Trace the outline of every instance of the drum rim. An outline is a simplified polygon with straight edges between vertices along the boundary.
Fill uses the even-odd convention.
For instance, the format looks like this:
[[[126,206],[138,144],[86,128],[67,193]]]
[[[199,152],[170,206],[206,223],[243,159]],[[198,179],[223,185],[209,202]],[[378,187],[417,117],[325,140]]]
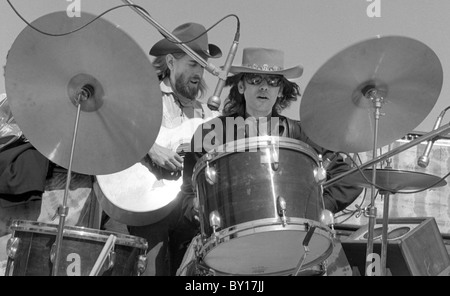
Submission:
[[[290,269],[277,272],[268,273],[260,274],[237,274],[229,273],[221,271],[209,266],[201,259],[197,258],[197,261],[194,263],[198,266],[195,267],[198,269],[204,270],[204,273],[209,273],[210,275],[221,276],[293,276],[293,273],[296,271],[294,267],[294,269]],[[299,271],[305,271],[313,269],[314,267],[321,268],[325,269],[327,267],[323,266],[323,263],[326,259],[326,258],[310,266],[303,266],[301,270]],[[327,271],[323,271],[322,275],[323,274]]]
[[[268,227],[275,228],[272,230],[286,230],[286,227],[282,225],[279,219],[275,218],[268,218],[264,219],[261,219],[249,222],[241,223],[224,229],[218,232],[219,240],[225,240],[217,244],[215,239],[210,237],[206,239],[205,243],[200,248],[198,252],[199,257],[203,260],[209,252],[219,245],[232,239],[248,236],[250,234],[239,235],[239,232],[252,229],[259,227]],[[314,220],[302,218],[292,218],[288,217],[287,224],[289,231],[301,228],[306,228],[305,224],[308,224],[317,228],[314,233],[318,234],[326,239],[328,234],[329,245],[326,251],[321,255],[307,263],[302,267],[307,268],[313,266],[324,260],[330,256],[333,250],[333,241],[332,236],[334,232],[331,228],[320,222]],[[288,269],[286,270],[262,274],[263,275],[268,275],[284,273],[288,273],[295,270],[293,269]],[[231,274],[219,270],[212,267],[214,269],[224,274]],[[250,274],[254,276],[258,274]],[[204,236],[201,233],[201,238]],[[241,275],[248,275],[246,274],[238,274]],[[231,235],[233,238],[229,239]]]
[[[207,157],[210,157],[210,153],[216,154],[210,162],[212,162],[230,154],[237,153],[233,152],[226,151],[226,146],[235,145],[232,143],[236,143],[238,148],[243,147],[241,146],[247,147],[247,143],[253,146],[261,142],[272,141],[279,144],[277,145],[281,147],[281,143],[288,144],[282,148],[286,148],[294,150],[305,153],[309,156],[319,165],[319,158],[317,153],[311,146],[304,142],[297,139],[285,137],[267,136],[261,136],[257,137],[253,137],[232,141],[219,146],[214,150],[224,151],[226,152],[209,152],[202,156],[196,163],[193,170],[193,174],[192,179],[194,183],[200,171],[205,167],[206,167]]]
[[[148,247],[148,243],[146,239],[139,237],[124,234],[115,232],[89,228],[81,226],[72,226],[64,226],[63,236],[67,238],[67,237],[83,239],[89,239],[100,242],[106,242],[111,234],[117,237],[116,244],[135,247],[146,250]],[[11,225],[9,227],[13,232],[12,237],[15,237],[15,231],[29,232],[36,233],[57,234],[59,225],[44,222],[34,221],[16,219],[11,221]]]

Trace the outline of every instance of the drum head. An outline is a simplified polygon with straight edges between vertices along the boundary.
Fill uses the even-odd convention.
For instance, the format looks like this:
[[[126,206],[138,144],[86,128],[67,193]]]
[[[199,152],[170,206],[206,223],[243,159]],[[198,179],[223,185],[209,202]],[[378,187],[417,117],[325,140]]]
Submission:
[[[253,229],[243,230],[222,239],[217,246],[212,239],[204,249],[203,261],[209,267],[221,273],[232,275],[276,275],[293,273],[305,253],[303,242],[306,236],[307,232],[303,225],[288,225],[286,226],[268,226],[254,227]],[[309,250],[303,262],[302,269],[318,264],[327,258],[332,253],[332,243],[328,233],[320,229],[316,229],[311,238],[308,245]]]

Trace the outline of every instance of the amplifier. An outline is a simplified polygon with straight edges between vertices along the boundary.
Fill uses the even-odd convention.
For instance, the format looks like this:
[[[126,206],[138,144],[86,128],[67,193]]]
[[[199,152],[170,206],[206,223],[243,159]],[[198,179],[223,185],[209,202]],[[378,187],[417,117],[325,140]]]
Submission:
[[[388,222],[388,233],[386,263],[387,273],[396,276],[434,276],[438,275],[450,266],[450,257],[436,223],[434,217],[415,217],[413,218],[391,218]],[[342,247],[349,263],[352,267],[354,273],[365,275],[368,231],[368,225],[364,225],[348,237],[341,240]],[[374,228],[373,252],[381,255],[381,247],[382,219],[377,219]]]

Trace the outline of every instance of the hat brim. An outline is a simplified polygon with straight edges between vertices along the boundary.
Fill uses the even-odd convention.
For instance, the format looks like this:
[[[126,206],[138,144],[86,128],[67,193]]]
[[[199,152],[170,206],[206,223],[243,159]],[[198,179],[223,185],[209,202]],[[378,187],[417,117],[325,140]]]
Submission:
[[[171,42],[166,39],[163,39],[159,41],[150,49],[149,54],[155,56],[160,56],[165,55],[171,53],[186,53],[182,49],[172,42]],[[222,56],[222,52],[219,47],[213,44],[208,44],[208,51],[199,48],[191,47],[191,49],[198,53],[202,54],[210,58],[219,58]],[[188,46],[190,44],[185,44]]]
[[[262,74],[266,74],[281,75],[289,79],[301,77],[301,76],[303,72],[303,67],[300,65],[294,67],[278,71],[265,71],[243,66],[231,66],[230,70],[229,72],[234,74],[241,73],[249,73]]]

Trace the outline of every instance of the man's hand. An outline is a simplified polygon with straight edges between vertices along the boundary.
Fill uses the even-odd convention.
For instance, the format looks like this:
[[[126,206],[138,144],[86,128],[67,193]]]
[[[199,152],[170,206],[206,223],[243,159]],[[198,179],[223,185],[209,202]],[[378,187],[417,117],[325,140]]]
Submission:
[[[177,171],[182,169],[183,158],[175,152],[169,149],[154,143],[148,154],[155,163],[161,167],[170,171]]]

